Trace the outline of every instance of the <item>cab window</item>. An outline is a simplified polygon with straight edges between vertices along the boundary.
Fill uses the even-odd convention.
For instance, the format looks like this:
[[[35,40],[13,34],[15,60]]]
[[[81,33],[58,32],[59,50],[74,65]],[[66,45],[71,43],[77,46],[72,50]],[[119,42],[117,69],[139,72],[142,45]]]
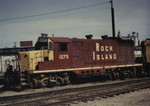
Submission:
[[[53,50],[53,43],[51,42],[49,42],[49,47],[48,48],[49,50]]]
[[[59,52],[63,52],[67,51],[67,43],[58,43],[58,47],[59,51],[58,49]]]

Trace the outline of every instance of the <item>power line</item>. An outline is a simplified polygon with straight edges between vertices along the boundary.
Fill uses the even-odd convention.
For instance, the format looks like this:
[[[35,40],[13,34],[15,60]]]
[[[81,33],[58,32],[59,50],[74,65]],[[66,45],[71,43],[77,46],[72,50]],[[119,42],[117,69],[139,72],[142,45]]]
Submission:
[[[67,9],[63,10],[57,11],[46,13],[39,14],[33,15],[31,15],[19,17],[12,18],[0,19],[0,22],[5,21],[14,20],[23,19],[35,17],[40,16],[48,15],[61,13],[66,12],[77,10],[87,8],[96,6],[106,4],[110,2],[107,2],[109,1],[105,2],[89,5],[80,7]]]

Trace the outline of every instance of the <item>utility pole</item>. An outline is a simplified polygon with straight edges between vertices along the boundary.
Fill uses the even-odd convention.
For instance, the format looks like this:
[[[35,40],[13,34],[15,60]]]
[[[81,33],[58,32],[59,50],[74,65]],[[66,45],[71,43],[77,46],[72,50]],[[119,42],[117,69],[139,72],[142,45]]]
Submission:
[[[110,0],[111,6],[111,12],[112,24],[112,34],[114,38],[115,36],[115,24],[114,11],[113,4],[113,0]]]

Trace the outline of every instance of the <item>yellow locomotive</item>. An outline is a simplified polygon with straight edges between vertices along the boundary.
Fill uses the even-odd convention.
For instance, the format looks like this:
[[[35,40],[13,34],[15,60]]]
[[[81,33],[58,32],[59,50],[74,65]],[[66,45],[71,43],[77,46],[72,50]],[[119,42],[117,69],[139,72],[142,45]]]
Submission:
[[[146,40],[142,42],[142,53],[143,57],[142,55],[143,59],[143,66],[145,69],[145,70],[149,75],[150,77],[150,39],[146,39]]]

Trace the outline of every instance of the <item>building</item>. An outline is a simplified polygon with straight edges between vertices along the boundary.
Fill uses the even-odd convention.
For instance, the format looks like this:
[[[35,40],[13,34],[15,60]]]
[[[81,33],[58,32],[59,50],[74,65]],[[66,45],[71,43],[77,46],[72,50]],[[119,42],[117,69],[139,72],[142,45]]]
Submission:
[[[18,57],[17,56],[18,52],[25,51],[30,51],[34,50],[34,47],[32,45],[32,41],[21,41],[20,43],[20,47],[16,47],[16,45],[15,43],[15,46],[14,46],[10,48],[0,48],[0,73],[6,72],[5,71],[6,69],[8,64],[11,64],[13,67],[13,69],[16,69],[17,65],[18,65],[17,60]]]
[[[137,58],[141,58],[142,57],[141,46],[139,38],[139,34],[135,32],[132,32],[132,34],[128,34],[127,36],[121,36],[122,40],[123,39],[133,40],[134,42],[134,54],[135,60]]]

